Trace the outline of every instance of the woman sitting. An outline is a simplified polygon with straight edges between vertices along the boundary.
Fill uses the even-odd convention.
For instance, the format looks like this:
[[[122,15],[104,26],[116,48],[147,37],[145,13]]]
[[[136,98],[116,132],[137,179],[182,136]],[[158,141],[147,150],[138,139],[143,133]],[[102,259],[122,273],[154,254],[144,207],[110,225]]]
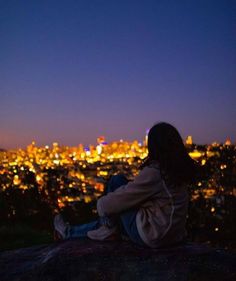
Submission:
[[[195,178],[197,167],[196,163],[191,159],[187,152],[180,135],[176,129],[171,125],[166,123],[158,123],[151,128],[148,135],[148,155],[141,167],[139,174],[130,182],[122,175],[113,176],[108,183],[105,191],[105,195],[99,198],[97,202],[98,219],[89,223],[75,226],[69,225],[65,223],[61,215],[57,215],[54,220],[54,226],[57,233],[62,239],[66,239],[74,237],[88,237],[94,240],[105,240],[114,239],[119,236],[127,237],[136,244],[153,248],[164,247],[180,243],[186,238],[186,231],[185,227],[188,208],[189,197],[188,186]]]

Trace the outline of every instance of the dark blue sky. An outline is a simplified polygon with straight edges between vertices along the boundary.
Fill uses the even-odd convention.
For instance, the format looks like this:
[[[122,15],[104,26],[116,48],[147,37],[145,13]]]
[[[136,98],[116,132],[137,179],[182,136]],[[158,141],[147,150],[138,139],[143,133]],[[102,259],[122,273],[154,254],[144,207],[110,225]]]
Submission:
[[[77,0],[53,1],[48,0],[22,1],[0,0],[0,148],[24,147],[34,139],[40,145],[58,141],[62,144],[71,145],[96,143],[96,136],[105,135],[108,141],[117,140],[121,138],[130,140],[143,138],[146,130],[156,122],[165,121],[172,123],[178,128],[183,138],[190,134],[197,143],[207,143],[215,141],[223,141],[228,137],[236,141],[236,15],[236,1],[198,0],[179,1],[157,0],[81,1]]]

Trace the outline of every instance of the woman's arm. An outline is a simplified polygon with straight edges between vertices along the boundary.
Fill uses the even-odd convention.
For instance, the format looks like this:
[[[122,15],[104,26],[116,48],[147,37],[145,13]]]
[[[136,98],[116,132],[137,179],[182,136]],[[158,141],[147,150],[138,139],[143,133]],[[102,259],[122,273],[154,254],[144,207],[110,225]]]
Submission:
[[[120,187],[113,192],[111,192],[106,195],[101,197],[97,202],[97,208],[99,216],[108,216],[113,214],[117,214],[130,208],[138,205],[145,201],[149,198],[158,193],[162,185],[161,177],[160,175],[160,171],[157,169],[149,167],[145,167],[144,169],[140,171],[139,175],[135,177],[134,181],[130,182],[127,184]]]

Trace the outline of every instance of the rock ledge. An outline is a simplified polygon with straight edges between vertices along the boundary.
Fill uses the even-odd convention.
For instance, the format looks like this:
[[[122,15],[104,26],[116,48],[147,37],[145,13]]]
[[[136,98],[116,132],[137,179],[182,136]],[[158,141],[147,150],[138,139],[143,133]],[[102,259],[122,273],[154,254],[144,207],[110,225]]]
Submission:
[[[189,280],[193,281],[198,280],[204,281],[219,280],[236,280],[236,254],[221,250],[213,249],[202,245],[190,244],[169,249],[150,249],[137,246],[128,242],[121,241],[98,242],[85,239],[74,239],[52,244],[39,246],[0,253],[0,281],[18,281],[22,280],[47,281],[101,280],[157,280],[162,281],[171,280]]]

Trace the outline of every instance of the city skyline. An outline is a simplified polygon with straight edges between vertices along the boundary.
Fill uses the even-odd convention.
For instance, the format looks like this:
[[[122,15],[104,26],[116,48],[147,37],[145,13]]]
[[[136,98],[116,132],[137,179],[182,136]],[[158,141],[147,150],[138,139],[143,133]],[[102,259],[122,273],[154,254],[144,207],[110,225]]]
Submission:
[[[121,1],[117,2],[107,1],[61,1],[31,1],[17,2],[1,1],[0,6],[0,35],[2,39],[0,50],[1,69],[0,82],[0,148],[6,149],[25,148],[34,139],[39,146],[47,145],[55,142],[69,146],[96,144],[96,138],[101,135],[105,136],[108,142],[124,139],[128,141],[143,140],[146,130],[156,123],[162,121],[173,124],[179,131],[184,141],[188,135],[192,135],[196,144],[209,144],[215,142],[224,143],[229,137],[232,143],[236,142],[235,120],[236,90],[235,76],[236,72],[236,4],[232,1],[188,1],[188,3],[176,3],[176,1]]]
[[[23,150],[32,145],[39,148],[50,148],[54,146],[54,145],[58,145],[60,147],[64,147],[73,148],[81,146],[86,150],[86,149],[90,149],[90,147],[95,147],[102,143],[98,140],[101,138],[105,139],[104,140],[103,144],[105,145],[114,143],[118,143],[122,142],[127,143],[133,143],[137,142],[140,146],[146,145],[147,141],[147,134],[142,138],[144,139],[131,139],[129,140],[122,138],[114,140],[106,141],[108,140],[104,136],[100,136],[95,139],[93,143],[86,143],[78,142],[72,145],[70,145],[63,143],[59,143],[59,142],[55,140],[51,142],[46,143],[38,142],[34,139],[29,143],[24,146],[19,147],[14,147],[8,148],[0,147],[0,149],[12,150],[16,150],[23,149]],[[196,143],[191,135],[187,135],[186,138],[182,138],[185,145],[211,145],[216,146],[224,144],[229,146],[230,145],[235,145],[235,142],[232,142],[230,138],[226,138],[223,142],[220,142],[214,141],[210,143]]]

